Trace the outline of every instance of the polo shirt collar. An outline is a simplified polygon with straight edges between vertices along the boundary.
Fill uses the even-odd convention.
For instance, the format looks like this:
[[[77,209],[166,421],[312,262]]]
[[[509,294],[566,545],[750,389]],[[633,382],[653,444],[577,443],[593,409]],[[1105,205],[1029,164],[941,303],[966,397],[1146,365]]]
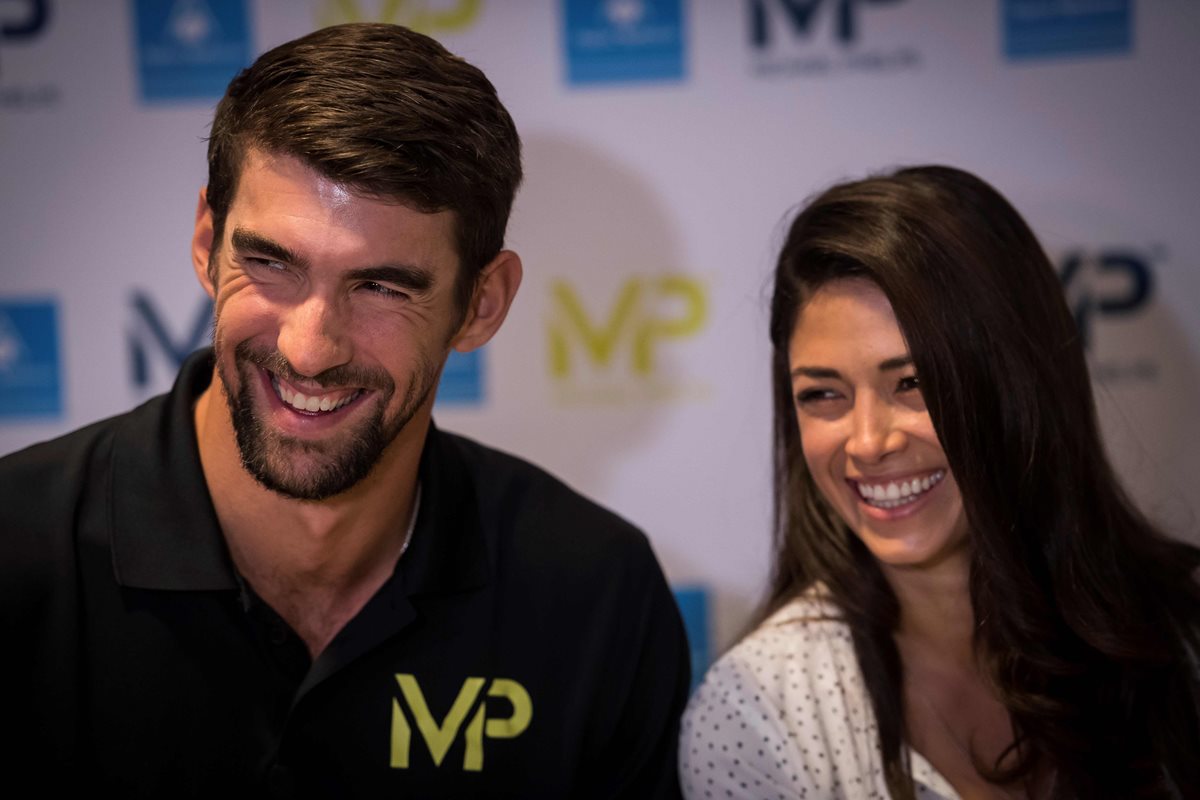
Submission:
[[[431,421],[418,471],[421,484],[421,501],[409,548],[400,561],[397,570],[406,594],[411,595],[468,590],[486,584],[489,572],[489,558],[475,489],[468,466],[454,438],[441,433]]]
[[[213,366],[211,348],[196,352],[185,361],[169,395],[149,401],[121,419],[113,440],[110,493],[112,558],[117,583],[128,587],[163,590],[225,590],[238,588],[233,568],[208,491],[199,457],[193,414],[194,401],[211,381]]]

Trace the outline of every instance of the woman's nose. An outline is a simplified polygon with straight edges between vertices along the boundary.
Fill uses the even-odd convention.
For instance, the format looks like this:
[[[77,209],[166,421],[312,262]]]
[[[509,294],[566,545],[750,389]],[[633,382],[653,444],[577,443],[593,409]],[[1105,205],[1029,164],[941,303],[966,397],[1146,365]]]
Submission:
[[[875,398],[859,396],[852,413],[852,429],[846,445],[846,451],[849,456],[863,463],[877,463],[890,454],[903,448],[905,440],[904,434],[896,425],[894,410],[886,403]]]

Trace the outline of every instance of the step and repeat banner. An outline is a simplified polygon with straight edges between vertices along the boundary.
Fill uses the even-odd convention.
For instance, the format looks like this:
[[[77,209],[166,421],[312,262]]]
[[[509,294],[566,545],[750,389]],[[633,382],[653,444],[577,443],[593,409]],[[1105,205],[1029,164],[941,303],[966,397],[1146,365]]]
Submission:
[[[1179,536],[1199,540],[1200,499],[1189,484],[1200,475],[1200,155],[1200,48],[1200,2],[1183,0],[0,0],[0,454],[118,412],[168,388],[181,358],[208,341],[211,307],[192,274],[188,251],[197,192],[205,180],[205,138],[215,104],[230,76],[266,49],[321,26],[364,19],[402,23],[431,34],[489,74],[524,135],[527,179],[516,203],[508,244],[523,255],[526,277],[504,331],[476,355],[452,358],[438,401],[438,424],[529,457],[637,523],[649,534],[690,620],[699,665],[734,637],[761,594],[767,570],[770,511],[770,404],[766,324],[770,269],[790,209],[832,182],[906,164],[938,162],[965,167],[995,184],[1024,213],[1050,252],[1086,339],[1112,458],[1142,506]]]

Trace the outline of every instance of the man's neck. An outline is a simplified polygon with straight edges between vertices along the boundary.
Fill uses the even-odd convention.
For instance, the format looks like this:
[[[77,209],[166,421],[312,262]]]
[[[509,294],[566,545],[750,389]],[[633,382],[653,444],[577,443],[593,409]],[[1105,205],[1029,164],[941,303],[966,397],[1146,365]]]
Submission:
[[[236,569],[253,588],[304,640],[314,658],[389,578],[404,547],[415,504],[418,466],[429,418],[413,419],[368,475],[348,491],[322,501],[302,501],[283,496],[262,486],[243,468],[227,406],[215,380],[195,404],[194,416],[200,458],[209,492]]]

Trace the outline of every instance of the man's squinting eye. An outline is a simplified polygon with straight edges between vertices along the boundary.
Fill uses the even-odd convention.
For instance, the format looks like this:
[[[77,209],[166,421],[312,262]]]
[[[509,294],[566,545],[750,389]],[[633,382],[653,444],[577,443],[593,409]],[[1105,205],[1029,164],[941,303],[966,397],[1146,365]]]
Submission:
[[[287,269],[286,265],[281,262],[270,259],[254,257],[243,257],[242,260],[245,265],[252,270],[265,273],[276,272],[282,272]]]
[[[395,289],[387,285],[372,281],[361,283],[361,288],[366,292],[387,298],[403,299],[407,297],[407,293]]]

